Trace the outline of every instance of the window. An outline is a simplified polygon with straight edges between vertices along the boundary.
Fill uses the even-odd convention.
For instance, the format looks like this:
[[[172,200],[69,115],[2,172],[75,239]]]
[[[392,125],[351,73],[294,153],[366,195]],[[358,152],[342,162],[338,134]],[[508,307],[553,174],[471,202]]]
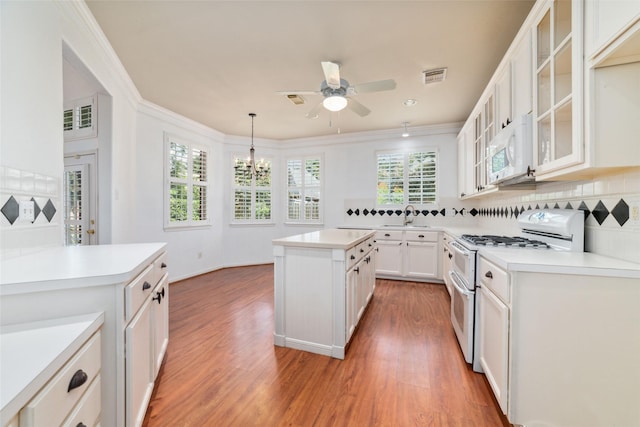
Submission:
[[[69,102],[63,109],[63,122],[64,140],[70,140],[97,137],[96,108],[95,97],[89,97]]]
[[[287,214],[286,221],[291,222],[295,222],[318,223],[322,222],[321,207],[322,195],[321,158],[318,156],[287,160]]]
[[[270,160],[261,160],[262,171],[257,177],[251,174],[250,170],[245,167],[243,162],[236,157],[234,160],[233,174],[234,172],[233,186],[234,204],[233,221],[239,223],[268,223],[272,222],[272,165]]]
[[[414,204],[421,205],[437,203],[437,151],[425,151],[405,153],[397,152],[386,152],[377,154],[377,205],[399,205]]]
[[[165,172],[167,187],[165,191],[167,198],[165,205],[165,227],[177,227],[209,225],[207,206],[207,198],[209,185],[208,176],[208,153],[206,149],[181,140],[165,133],[165,148],[167,155],[167,160],[165,164]]]

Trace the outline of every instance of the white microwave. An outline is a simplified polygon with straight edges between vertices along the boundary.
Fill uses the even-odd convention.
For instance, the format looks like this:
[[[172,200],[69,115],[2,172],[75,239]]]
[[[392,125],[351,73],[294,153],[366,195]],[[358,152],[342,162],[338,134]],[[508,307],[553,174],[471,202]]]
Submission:
[[[489,184],[497,184],[512,179],[522,177],[525,175],[531,175],[533,153],[532,138],[532,118],[530,113],[516,118],[496,135],[490,143],[488,148],[487,169]]]

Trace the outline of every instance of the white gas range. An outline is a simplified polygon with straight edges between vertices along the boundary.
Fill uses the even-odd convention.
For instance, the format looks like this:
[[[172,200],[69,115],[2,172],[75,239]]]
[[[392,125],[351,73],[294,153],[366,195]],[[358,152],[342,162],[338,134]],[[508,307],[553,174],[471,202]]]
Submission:
[[[478,318],[478,310],[476,302],[476,290],[478,282],[476,274],[477,251],[485,247],[497,247],[512,250],[532,249],[542,251],[554,250],[578,252],[584,252],[584,212],[579,210],[555,209],[543,209],[523,212],[518,219],[518,225],[521,231],[520,236],[480,235],[465,234],[451,243],[450,247],[452,256],[451,269],[448,273],[453,285],[451,300],[451,317],[453,326],[466,362],[472,364],[475,371],[482,372],[479,361],[473,356],[479,338],[475,332],[474,326]]]

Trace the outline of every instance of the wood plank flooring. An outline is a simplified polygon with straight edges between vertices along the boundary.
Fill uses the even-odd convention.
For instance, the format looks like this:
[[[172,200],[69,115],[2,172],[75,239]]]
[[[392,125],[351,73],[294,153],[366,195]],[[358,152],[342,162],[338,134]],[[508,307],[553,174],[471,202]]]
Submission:
[[[170,343],[144,423],[146,427],[165,426],[475,426],[481,427],[510,426],[498,408],[484,376],[473,372],[463,359],[449,320],[449,297],[443,285],[383,280],[377,280],[375,294],[353,338],[344,361],[296,350],[273,346],[273,265],[224,269],[170,285]]]

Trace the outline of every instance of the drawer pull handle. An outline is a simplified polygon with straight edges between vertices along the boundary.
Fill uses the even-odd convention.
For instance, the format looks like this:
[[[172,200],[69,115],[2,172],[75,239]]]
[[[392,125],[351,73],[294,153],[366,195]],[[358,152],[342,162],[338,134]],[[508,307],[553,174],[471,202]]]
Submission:
[[[453,256],[450,252],[448,255],[449,259],[452,259]]]
[[[81,423],[78,423],[76,427],[87,427],[84,423],[80,422]]]
[[[145,281],[142,288],[143,291],[151,288],[151,285],[146,281]]]
[[[354,268],[354,271],[359,274],[359,267],[355,267],[357,268]]]
[[[360,251],[362,254],[364,251],[364,249],[361,248]]]
[[[79,369],[79,370],[75,372],[70,381],[68,388],[68,392],[83,385],[87,381],[88,377],[88,375],[81,369]]]
[[[491,278],[492,280],[493,276],[491,271],[488,271],[485,273],[485,277],[490,278]]]
[[[351,260],[354,260],[355,259],[355,255],[352,254],[350,257]]]
[[[423,238],[426,237],[422,234],[418,235],[419,238]]]
[[[386,237],[390,237],[390,234],[389,233],[385,233],[384,236]]]
[[[158,303],[159,304],[160,304],[163,297],[164,299],[165,295],[165,291],[164,286],[161,291],[156,292],[156,297],[153,297],[152,300],[156,301],[157,299]]]
[[[167,266],[167,264],[163,262],[161,264],[161,268],[166,268]]]

